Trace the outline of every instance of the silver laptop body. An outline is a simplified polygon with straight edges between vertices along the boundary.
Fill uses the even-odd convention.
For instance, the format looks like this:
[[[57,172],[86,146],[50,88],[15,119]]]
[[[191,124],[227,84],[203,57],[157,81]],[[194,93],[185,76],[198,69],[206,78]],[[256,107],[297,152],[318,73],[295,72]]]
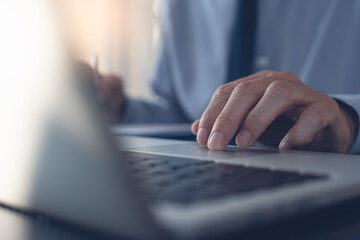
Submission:
[[[194,142],[189,142],[148,138],[126,137],[111,137],[101,118],[87,88],[77,81],[69,69],[63,47],[52,18],[46,5],[48,1],[25,1],[17,0],[0,9],[0,14],[4,31],[9,33],[0,48],[4,58],[2,76],[6,81],[6,90],[0,96],[2,115],[0,129],[2,135],[0,157],[0,203],[20,209],[60,219],[115,235],[139,239],[178,238],[191,239],[243,228],[351,198],[360,194],[360,158],[355,155],[334,154],[298,151],[279,152],[275,150],[259,149],[241,149],[230,146],[224,151],[213,152]],[[303,181],[297,184],[286,184],[247,192],[228,194],[185,204],[176,201],[162,200],[148,201],[138,186],[138,181],[133,176],[129,162],[125,157],[131,152],[166,156],[170,159],[191,159],[229,167],[236,165],[246,168],[295,173],[304,176],[316,176],[316,180]],[[19,11],[24,18],[14,18],[13,14],[20,10],[16,3],[21,3],[26,11]],[[26,48],[20,44],[24,38],[28,39]],[[12,28],[6,28],[6,20],[14,24]],[[15,27],[18,31],[12,32]]]

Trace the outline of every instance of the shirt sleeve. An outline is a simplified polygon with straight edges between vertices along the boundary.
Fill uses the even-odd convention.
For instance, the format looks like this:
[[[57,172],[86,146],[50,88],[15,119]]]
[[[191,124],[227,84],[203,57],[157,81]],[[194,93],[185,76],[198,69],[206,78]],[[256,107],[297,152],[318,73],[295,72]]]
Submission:
[[[142,100],[140,99],[126,98],[125,103],[125,108],[123,113],[122,122],[125,123],[163,123],[190,122],[184,115],[179,106],[175,103],[170,103],[165,99],[161,97],[157,97],[155,100],[151,101]]]
[[[330,96],[334,98],[335,100],[339,101],[344,104],[345,104],[353,110],[354,114],[356,114],[355,118],[357,122],[357,126],[359,126],[360,104],[360,94],[331,94]],[[360,144],[359,127],[358,127],[355,140],[353,144],[349,150],[349,153],[355,154],[359,154],[360,152]]]
[[[170,72],[169,68],[168,59],[166,48],[166,44],[163,38],[157,50],[152,76],[150,78],[153,91],[155,95],[151,100],[134,99],[129,97],[126,97],[123,111],[121,121],[125,123],[169,123],[190,122],[189,118],[185,114],[178,100]]]

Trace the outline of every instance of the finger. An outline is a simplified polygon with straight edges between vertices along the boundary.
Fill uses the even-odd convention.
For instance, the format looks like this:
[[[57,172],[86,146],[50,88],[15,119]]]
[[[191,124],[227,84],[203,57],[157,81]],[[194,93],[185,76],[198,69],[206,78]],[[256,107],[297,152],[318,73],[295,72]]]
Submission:
[[[280,149],[287,149],[300,147],[309,144],[319,132],[325,128],[330,125],[334,118],[331,115],[330,111],[326,111],[330,108],[321,102],[312,105],[305,109],[301,114],[297,122],[290,130],[280,143],[279,146]]]
[[[229,83],[221,86],[216,90],[208,106],[204,112],[201,117],[197,134],[197,140],[199,144],[206,145],[208,141],[209,136],[217,117],[220,113],[226,104],[234,88],[240,83],[254,80],[265,75],[270,74],[271,71],[262,71],[249,76]]]
[[[274,80],[270,78],[260,78],[255,80],[243,82],[237,85],[234,89],[228,101],[225,106],[221,112],[218,116],[213,126],[210,136],[208,144],[209,149],[214,150],[223,150],[238,130],[240,125],[243,121],[249,112],[259,100],[264,93],[269,84]]]
[[[197,133],[197,139],[198,143],[202,145],[206,145],[212,127],[216,119],[216,118],[222,110],[228,100],[233,89],[235,84],[234,83],[230,83],[221,86],[217,89],[213,95],[211,100],[208,106],[202,115],[200,119],[198,132]]]
[[[191,130],[194,135],[197,135],[199,124],[200,120],[198,119],[196,120],[192,123]]]
[[[244,121],[238,134],[236,140],[236,144],[241,147],[249,147],[266,129],[276,118],[284,112],[294,107],[294,103],[306,103],[308,99],[304,90],[296,85],[290,82],[284,81],[273,81],[266,90],[260,101],[257,104],[249,113]]]

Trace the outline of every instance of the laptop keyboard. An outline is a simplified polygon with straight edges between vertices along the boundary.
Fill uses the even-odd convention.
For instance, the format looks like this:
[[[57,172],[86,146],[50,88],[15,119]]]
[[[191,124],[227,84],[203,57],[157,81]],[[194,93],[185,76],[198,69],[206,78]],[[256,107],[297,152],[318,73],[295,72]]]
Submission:
[[[151,201],[155,201],[162,200],[185,204],[194,203],[198,201],[213,199],[236,194],[242,194],[258,190],[269,189],[286,185],[303,183],[309,181],[321,180],[328,177],[323,175],[303,174],[289,171],[275,170],[253,167],[247,167],[239,165],[233,165],[193,159],[131,152],[123,152],[123,157],[129,161],[132,171],[132,175],[136,179],[140,189],[143,190],[145,198]]]

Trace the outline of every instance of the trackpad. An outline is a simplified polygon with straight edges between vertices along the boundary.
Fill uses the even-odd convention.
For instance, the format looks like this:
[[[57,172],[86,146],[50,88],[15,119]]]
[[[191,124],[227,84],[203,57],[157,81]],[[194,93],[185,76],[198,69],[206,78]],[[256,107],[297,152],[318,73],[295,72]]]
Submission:
[[[243,149],[236,146],[230,146],[226,147],[224,151],[210,151],[206,146],[202,146],[196,143],[188,143],[184,144],[179,144],[160,146],[149,147],[139,148],[134,148],[130,150],[132,151],[143,152],[155,154],[162,154],[174,156],[188,157],[195,158],[199,158],[211,160],[216,160],[239,159],[244,159],[262,157],[268,155],[279,154],[279,150],[275,149],[249,148]]]

